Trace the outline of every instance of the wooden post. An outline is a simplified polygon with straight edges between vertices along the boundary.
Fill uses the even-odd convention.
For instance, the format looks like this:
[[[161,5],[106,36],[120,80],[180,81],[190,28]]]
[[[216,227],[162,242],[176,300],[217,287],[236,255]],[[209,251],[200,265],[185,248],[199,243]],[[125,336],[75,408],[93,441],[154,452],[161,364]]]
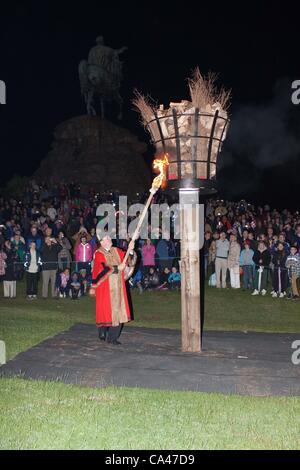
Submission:
[[[181,272],[181,308],[182,330],[182,352],[201,352],[201,325],[200,272],[200,253],[199,249],[201,242],[200,238],[199,203],[199,193],[198,189],[179,189],[180,215],[181,243],[181,264],[180,268]]]

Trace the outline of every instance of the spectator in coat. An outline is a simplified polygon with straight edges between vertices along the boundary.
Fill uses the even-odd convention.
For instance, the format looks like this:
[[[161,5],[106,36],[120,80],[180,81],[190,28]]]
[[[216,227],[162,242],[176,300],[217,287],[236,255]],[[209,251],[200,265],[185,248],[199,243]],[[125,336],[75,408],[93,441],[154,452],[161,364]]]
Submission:
[[[295,236],[294,234],[293,241],[293,245],[296,245],[299,252],[300,250],[300,224],[297,224],[296,229]]]
[[[0,225],[0,246],[3,246],[5,241],[5,229],[4,225]]]
[[[160,239],[157,244],[156,247],[156,252],[158,265],[161,273],[165,269],[163,268],[168,267],[170,269],[172,267],[172,263],[173,259],[169,257],[169,241],[165,239]]]
[[[91,228],[90,230],[90,234],[91,238],[89,242],[90,243],[92,247],[92,251],[93,255],[98,248],[98,241],[96,233],[96,229],[95,228]]]
[[[219,232],[218,231],[214,231],[216,232],[213,232],[212,240],[209,249],[209,256],[208,260],[209,266],[211,270],[211,274],[213,274],[215,272],[215,268],[216,252],[217,251],[216,244],[217,240],[219,240],[220,236]]]
[[[210,252],[210,248],[212,241],[212,232],[210,231],[206,231],[204,237],[204,248],[203,246],[204,252],[204,270],[205,276],[207,279],[208,275],[209,257]]]
[[[72,240],[73,239],[75,243],[74,242],[73,252],[76,257],[76,251],[77,247],[81,242],[82,237],[85,236],[87,240],[88,243],[91,239],[92,238],[85,227],[81,226],[79,229],[79,231],[72,236]]]
[[[15,270],[16,280],[22,280],[24,272],[24,266],[23,268],[25,257],[25,241],[21,235],[19,231],[17,231],[13,238],[11,240],[12,246],[14,250],[16,253],[17,257],[15,265]]]
[[[51,294],[52,298],[56,298],[56,275],[58,267],[58,254],[62,249],[61,245],[58,244],[55,238],[45,237],[45,240],[43,244],[41,249],[42,267],[42,280],[43,278],[42,295],[43,299],[46,299],[48,296],[48,288],[51,281]]]
[[[77,271],[80,271],[81,269],[85,269],[89,275],[91,272],[91,262],[93,258],[93,250],[91,245],[87,240],[87,239],[86,235],[82,235],[84,236],[81,236],[80,242],[77,246],[75,252],[75,258],[77,269]]]
[[[58,254],[58,266],[60,271],[62,271],[69,267],[70,270],[71,261],[72,263],[71,250],[71,244],[70,242],[63,231],[58,232],[58,240],[57,238],[58,243],[61,247],[62,248]]]
[[[18,231],[11,240],[12,244],[12,246],[15,250],[17,254],[18,258],[19,261],[23,263],[25,259],[25,241],[21,235],[19,231]]]
[[[222,274],[222,288],[226,288],[226,278],[228,266],[228,256],[229,248],[230,244],[226,237],[226,234],[223,230],[220,234],[220,239],[216,241],[216,259],[215,263],[216,275],[216,287],[219,288],[221,287],[221,282],[220,278]]]
[[[254,252],[255,251],[251,249],[250,244],[250,240],[246,240],[245,245],[244,243],[244,248],[241,252],[240,259],[240,265],[243,271],[243,285],[244,289],[249,289],[253,290],[254,278],[254,270],[255,264],[253,260]]]
[[[254,234],[251,230],[248,235],[248,238],[249,239],[245,240],[250,242],[250,249],[254,251],[253,252],[257,249],[258,244],[256,240],[254,238]]]
[[[35,242],[37,251],[40,251],[42,246],[43,239],[42,238],[39,234],[36,226],[32,226],[30,230],[30,232],[26,238],[26,251],[28,251],[30,247],[30,243],[33,241]]]
[[[155,266],[155,256],[156,252],[155,248],[150,239],[147,239],[145,244],[142,247],[142,255],[143,269],[143,273],[144,275],[148,273],[150,269],[151,268]]]
[[[271,256],[264,241],[260,241],[258,245],[258,249],[254,253],[253,260],[255,264],[255,272],[254,291],[251,295],[259,295],[260,293],[265,296],[266,292],[267,285],[268,271],[271,259]]]
[[[278,242],[277,248],[272,257],[272,261],[274,265],[274,292],[271,297],[278,297],[282,298],[286,295],[287,283],[288,279],[286,266],[287,256],[285,249],[285,245],[284,242]]]
[[[5,261],[6,265],[5,269],[5,273],[3,277],[4,297],[7,298],[16,298],[16,283],[15,264],[17,261],[17,254],[13,248],[10,240],[6,240],[4,244],[4,251],[6,255],[6,259]]]
[[[238,242],[237,241],[237,237],[233,232],[230,236],[230,241],[228,257],[228,268],[230,273],[230,277],[231,287],[237,289],[235,288],[240,288],[240,250],[240,246]]]
[[[11,239],[13,236],[14,235],[13,224],[12,220],[8,220],[5,225],[5,238],[7,239]]]
[[[3,244],[0,244],[0,281],[3,280],[4,274],[5,274],[5,270],[7,265],[6,262],[7,256],[3,248],[4,243],[3,241]]]
[[[288,269],[288,273],[291,283],[292,295],[288,298],[291,298],[295,300],[299,299],[299,292],[297,284],[297,282],[300,277],[300,256],[298,252],[297,254],[297,246],[292,246],[290,250],[290,253],[287,258],[286,263],[286,268]]]
[[[52,202],[47,210],[47,215],[50,219],[51,221],[55,221],[57,215],[57,211],[54,206]]]
[[[30,244],[29,250],[26,252],[24,265],[26,273],[26,292],[28,300],[36,299],[38,292],[38,283],[39,271],[42,265],[41,255],[36,249],[36,245],[33,240]]]
[[[272,254],[274,255],[278,250],[279,243],[283,245],[285,254],[288,255],[290,252],[290,246],[285,237],[285,233],[280,233],[278,236],[278,238],[276,242],[275,240],[272,246]]]
[[[290,223],[288,222],[287,222],[284,227],[285,237],[286,240],[289,245],[292,246],[294,242],[294,232]]]

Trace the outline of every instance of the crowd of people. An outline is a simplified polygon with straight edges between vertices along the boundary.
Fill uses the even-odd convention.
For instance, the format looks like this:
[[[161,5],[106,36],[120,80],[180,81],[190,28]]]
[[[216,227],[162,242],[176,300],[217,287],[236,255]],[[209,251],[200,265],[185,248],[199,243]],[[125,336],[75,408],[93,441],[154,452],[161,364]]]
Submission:
[[[210,201],[206,210],[205,253],[205,269],[210,285],[214,285],[218,288],[226,288],[229,282],[232,289],[240,289],[242,280],[243,289],[252,291],[252,295],[266,295],[269,286],[272,297],[285,298],[296,300],[299,298],[299,291],[298,284],[300,276],[300,217],[298,212],[271,210],[268,205],[256,208],[242,200],[238,203],[230,203],[222,201]]]
[[[29,300],[37,298],[40,275],[42,280],[42,298],[47,298],[50,292],[52,297],[77,299],[87,294],[90,287],[93,257],[98,247],[96,228],[99,219],[96,215],[98,204],[106,203],[118,204],[118,191],[110,191],[99,194],[91,188],[88,193],[83,193],[79,185],[75,183],[56,185],[38,184],[32,181],[24,190],[21,199],[0,197],[0,278],[3,282],[4,297],[12,298],[16,296],[17,281],[26,277],[26,293]],[[234,290],[241,287],[255,295],[266,295],[268,288],[274,297],[297,299],[299,295],[298,285],[300,274],[300,213],[287,210],[279,211],[268,206],[256,207],[243,201],[235,202],[209,200],[206,206],[204,254],[205,272],[209,285],[224,288],[230,285]],[[169,236],[137,240],[135,248],[139,256],[135,271],[129,282],[130,287],[139,289],[141,293],[146,290],[179,290],[181,285],[180,262],[180,240],[174,239],[172,228]],[[113,244],[125,251],[131,238],[125,240],[115,237]],[[155,202],[167,202],[167,196],[162,193]],[[137,194],[134,202],[144,202],[145,195]]]
[[[49,187],[45,184],[38,184],[31,182],[19,200],[12,197],[8,199],[0,197],[0,279],[3,283],[4,298],[15,298],[17,282],[26,277],[26,291],[28,300],[37,299],[39,279],[42,279],[41,297],[46,299],[49,294],[54,298],[68,298],[77,299],[87,294],[91,283],[92,261],[99,244],[96,234],[96,228],[99,218],[95,214],[100,203],[118,204],[118,192],[110,191],[100,194],[91,189],[87,194],[82,192],[80,186],[74,183]],[[136,248],[139,254],[139,261],[136,271],[130,281],[131,288],[138,287],[140,291],[156,289],[180,289],[180,274],[178,270],[179,241],[158,239],[154,240],[137,240]],[[125,240],[117,238],[113,240],[114,245],[124,250],[128,248],[130,237]],[[142,200],[138,193],[136,199],[132,203]]]

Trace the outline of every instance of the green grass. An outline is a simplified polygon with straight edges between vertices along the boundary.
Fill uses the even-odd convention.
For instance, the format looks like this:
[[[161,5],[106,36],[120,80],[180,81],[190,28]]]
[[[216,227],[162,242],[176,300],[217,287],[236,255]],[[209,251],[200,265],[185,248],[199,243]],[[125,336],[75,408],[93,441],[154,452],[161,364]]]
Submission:
[[[118,388],[92,389],[55,382],[30,381],[17,378],[13,379],[0,379],[0,449],[238,449],[296,449],[300,447],[300,398],[255,397],[189,392],[171,392],[156,390]],[[18,284],[18,298],[13,300],[0,299],[0,339],[5,340],[8,358],[79,322],[94,324],[95,301],[87,297],[73,302],[69,299],[26,301],[23,284]],[[300,332],[300,303],[268,297],[253,297],[247,292],[206,288],[206,318],[205,325],[207,329],[280,332]],[[176,292],[149,292],[142,295],[133,293],[135,321],[129,325],[153,327],[180,328],[180,295]]]
[[[93,389],[50,382],[27,381],[20,379],[1,379],[0,421],[0,449],[185,449],[296,449],[300,447],[300,398],[276,398],[231,396],[192,392],[164,392],[156,390],[120,388]]]
[[[95,303],[93,299],[86,297],[74,302],[69,299],[25,301],[24,284],[18,284],[18,298],[11,300],[1,298],[0,305],[0,336],[6,343],[8,359],[12,358],[18,353],[61,331],[67,329],[77,322],[94,324],[95,318]],[[205,329],[224,330],[280,332],[300,332],[300,302],[283,299],[274,299],[269,296],[263,297],[253,297],[247,292],[206,288],[206,302]],[[180,294],[176,292],[146,292],[141,295],[134,291],[133,296],[135,319],[130,325],[135,326],[169,328],[180,329],[181,325],[180,310]]]

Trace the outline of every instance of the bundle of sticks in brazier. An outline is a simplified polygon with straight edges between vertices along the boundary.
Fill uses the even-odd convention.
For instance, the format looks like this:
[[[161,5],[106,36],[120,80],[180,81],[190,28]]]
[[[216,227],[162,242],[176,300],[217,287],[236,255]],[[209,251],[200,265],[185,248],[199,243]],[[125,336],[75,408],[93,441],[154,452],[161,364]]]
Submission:
[[[217,157],[227,133],[228,116],[227,111],[230,96],[230,92],[223,90],[217,91],[215,84],[216,77],[210,74],[207,79],[202,76],[197,68],[189,82],[191,101],[171,102],[167,108],[162,105],[155,105],[151,100],[136,92],[134,104],[140,113],[143,125],[147,128],[158,153],[169,153],[169,179],[178,179],[178,171],[182,171],[180,177],[186,177],[193,176],[199,179],[209,179],[215,177]],[[181,163],[179,168],[178,159]]]

